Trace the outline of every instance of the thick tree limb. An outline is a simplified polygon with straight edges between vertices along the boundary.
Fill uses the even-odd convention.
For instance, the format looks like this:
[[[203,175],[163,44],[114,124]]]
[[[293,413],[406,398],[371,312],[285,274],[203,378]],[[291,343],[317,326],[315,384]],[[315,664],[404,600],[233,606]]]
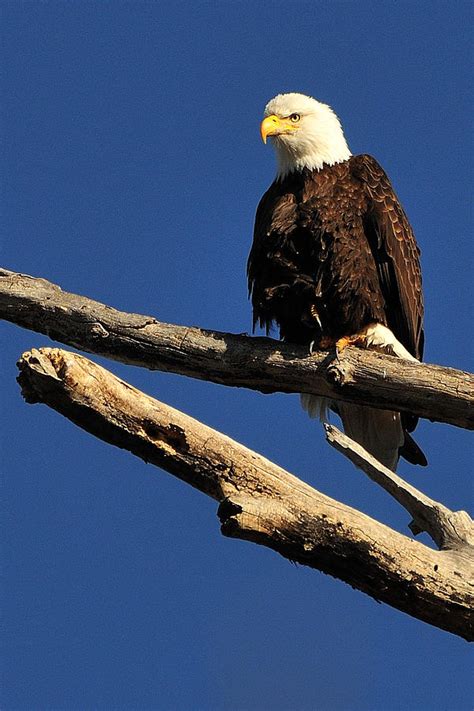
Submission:
[[[445,422],[470,429],[474,429],[474,376],[468,373],[433,365],[412,363],[372,352],[348,348],[338,361],[330,354],[322,352],[309,356],[305,349],[264,338],[254,338],[161,323],[152,317],[125,313],[84,297],[64,292],[57,286],[44,280],[0,269],[0,317],[82,350],[143,367],[173,372],[226,385],[251,388],[266,392],[303,392],[370,405],[376,407],[410,412],[435,421]]]
[[[262,457],[223,435],[142,393],[81,356],[56,349],[46,348],[25,353],[19,363],[22,391],[28,402],[44,402],[92,434],[170,472],[220,502],[219,513],[224,534],[265,545],[290,559],[337,577],[373,597],[424,621],[467,639],[474,638],[472,563],[461,551],[435,551],[322,494]]]

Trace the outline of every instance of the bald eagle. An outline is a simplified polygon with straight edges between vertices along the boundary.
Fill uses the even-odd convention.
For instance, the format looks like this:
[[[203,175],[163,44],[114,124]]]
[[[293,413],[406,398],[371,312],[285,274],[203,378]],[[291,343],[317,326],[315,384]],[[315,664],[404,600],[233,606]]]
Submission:
[[[368,155],[351,155],[339,119],[329,106],[301,93],[279,94],[266,105],[260,131],[264,142],[270,137],[276,152],[278,168],[276,178],[260,201],[255,218],[254,238],[248,261],[248,280],[253,310],[254,329],[257,324],[269,331],[273,323],[278,326],[282,340],[311,347],[342,349],[350,343],[384,351],[405,359],[421,360],[423,352],[423,304],[419,252],[412,229],[387,176],[375,159]],[[310,415],[325,420],[329,408],[339,414],[346,433],[389,468],[395,470],[400,456],[415,464],[426,465],[426,457],[410,435],[418,420],[412,415],[323,399],[309,394],[301,394],[301,403]]]

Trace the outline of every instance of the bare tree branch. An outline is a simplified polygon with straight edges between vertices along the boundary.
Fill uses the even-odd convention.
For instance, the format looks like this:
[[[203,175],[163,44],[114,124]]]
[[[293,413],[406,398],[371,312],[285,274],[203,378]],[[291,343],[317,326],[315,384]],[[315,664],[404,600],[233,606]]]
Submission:
[[[426,622],[470,640],[474,638],[474,621],[472,587],[472,562],[463,551],[436,551],[393,530],[357,511],[322,494],[274,464],[225,436],[144,394],[81,356],[56,349],[46,348],[25,353],[19,363],[21,388],[27,401],[45,403],[94,435],[170,472],[220,502],[219,513],[224,534],[264,545],[292,560],[335,576],[373,597]]]
[[[435,421],[445,422],[470,429],[474,429],[474,376],[465,372],[433,365],[414,363],[376,353],[349,347],[337,361],[332,354],[321,352],[309,356],[305,349],[265,338],[255,338],[160,323],[153,317],[125,313],[84,297],[68,293],[48,281],[0,269],[0,317],[85,351],[95,353],[133,365],[173,372],[230,386],[245,387],[267,392],[303,392],[370,405],[374,407],[410,412]]]
[[[352,440],[332,425],[325,424],[326,436],[327,441],[369,476],[371,480],[377,483],[405,508],[414,517],[410,527],[415,536],[423,531],[428,533],[440,549],[465,550],[471,557],[474,552],[474,524],[468,513],[464,511],[452,511],[442,504],[437,502],[406,482],[402,478],[379,462],[361,446]]]

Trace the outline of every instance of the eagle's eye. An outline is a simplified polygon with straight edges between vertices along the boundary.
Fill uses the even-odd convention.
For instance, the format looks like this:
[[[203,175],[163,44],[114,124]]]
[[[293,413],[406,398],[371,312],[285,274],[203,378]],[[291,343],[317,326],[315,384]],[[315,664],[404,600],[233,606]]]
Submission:
[[[299,121],[301,117],[300,118],[300,114],[296,113],[294,113],[289,116],[291,122],[295,123]]]

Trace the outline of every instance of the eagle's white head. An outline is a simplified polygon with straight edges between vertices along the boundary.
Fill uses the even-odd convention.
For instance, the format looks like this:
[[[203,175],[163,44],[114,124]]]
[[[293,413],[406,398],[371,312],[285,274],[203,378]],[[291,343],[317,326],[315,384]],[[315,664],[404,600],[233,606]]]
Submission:
[[[351,156],[339,119],[329,106],[303,94],[296,93],[278,94],[266,105],[260,133],[264,142],[270,136],[276,151],[278,166],[277,178],[281,179],[289,173],[307,168],[313,170],[345,161]]]

